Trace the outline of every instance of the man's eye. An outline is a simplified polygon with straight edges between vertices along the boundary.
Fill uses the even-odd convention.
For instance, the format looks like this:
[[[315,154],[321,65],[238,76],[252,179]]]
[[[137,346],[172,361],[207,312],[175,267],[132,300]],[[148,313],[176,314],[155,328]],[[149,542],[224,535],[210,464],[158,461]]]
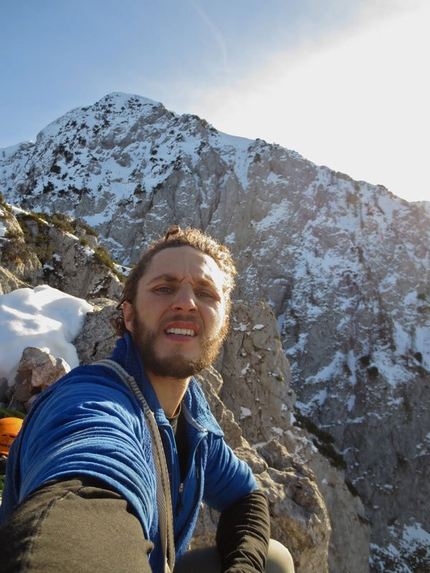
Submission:
[[[213,293],[206,291],[201,291],[197,293],[198,296],[202,298],[207,298],[214,299],[215,297]]]
[[[156,287],[154,290],[155,293],[163,294],[167,294],[172,292],[172,291],[171,287],[165,286],[158,286],[160,287]]]

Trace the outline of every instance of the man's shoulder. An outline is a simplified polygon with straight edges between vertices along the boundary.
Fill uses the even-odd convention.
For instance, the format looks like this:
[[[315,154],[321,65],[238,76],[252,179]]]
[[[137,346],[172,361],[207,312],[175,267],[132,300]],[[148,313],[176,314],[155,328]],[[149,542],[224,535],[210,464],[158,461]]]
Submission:
[[[106,369],[90,365],[84,365],[75,368],[41,393],[33,404],[27,416],[27,425],[37,426],[51,423],[56,426],[58,420],[78,420],[102,418],[106,420],[120,419],[134,424],[137,421],[142,420],[141,409],[138,403],[127,387],[116,378],[114,373],[106,372]]]
[[[129,390],[117,374],[105,367],[95,364],[81,365],[74,368],[41,393],[34,405],[35,406],[45,401],[59,401],[65,404],[71,399],[74,403],[78,397],[80,402],[86,399],[96,399],[99,395],[103,400],[116,399],[119,394],[129,398],[131,394]]]

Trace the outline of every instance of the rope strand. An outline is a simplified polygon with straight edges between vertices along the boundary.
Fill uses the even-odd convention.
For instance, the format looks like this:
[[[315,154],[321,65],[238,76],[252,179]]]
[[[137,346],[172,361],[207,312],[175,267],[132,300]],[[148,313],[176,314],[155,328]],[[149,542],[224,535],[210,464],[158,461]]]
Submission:
[[[155,454],[154,459],[156,469],[157,487],[157,501],[159,520],[159,526],[163,552],[165,565],[165,573],[172,573],[175,561],[174,531],[173,524],[173,514],[171,496],[170,483],[166,459],[164,449],[156,420],[154,414],[150,409],[134,377],[129,374],[126,370],[113,360],[108,359],[104,359],[94,363],[97,365],[103,365],[115,371],[140,402],[142,406],[148,425],[151,437],[153,448]]]

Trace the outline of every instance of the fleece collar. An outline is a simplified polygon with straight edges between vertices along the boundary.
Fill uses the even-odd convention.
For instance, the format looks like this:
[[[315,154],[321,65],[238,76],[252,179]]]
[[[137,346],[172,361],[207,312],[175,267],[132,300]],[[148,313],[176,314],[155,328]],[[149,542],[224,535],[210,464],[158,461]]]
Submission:
[[[111,358],[117,362],[127,370],[135,379],[155,416],[158,425],[168,425],[169,423],[162,409],[155,392],[147,376],[141,357],[135,344],[130,335],[127,332],[123,337],[118,340]],[[184,398],[184,402],[186,407],[198,425],[215,435],[221,437],[224,435],[218,423],[211,412],[206,399],[200,387],[194,378],[192,378]]]

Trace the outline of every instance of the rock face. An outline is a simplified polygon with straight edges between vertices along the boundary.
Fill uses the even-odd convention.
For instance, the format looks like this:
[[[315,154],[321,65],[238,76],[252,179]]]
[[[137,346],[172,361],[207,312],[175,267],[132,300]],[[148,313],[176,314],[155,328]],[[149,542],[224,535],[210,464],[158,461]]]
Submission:
[[[365,516],[365,510],[359,498],[351,494],[345,484],[343,473],[318,452],[307,433],[295,425],[295,395],[290,386],[291,376],[289,364],[283,353],[275,316],[267,303],[260,302],[253,305],[236,302],[231,318],[231,330],[217,365],[224,382],[219,391],[219,397],[228,409],[232,411],[242,430],[244,436],[275,471],[300,467],[305,473],[303,480],[315,480],[324,499],[331,525],[329,560],[329,571],[364,572],[368,570],[370,529]],[[310,570],[319,570],[318,560],[314,561],[310,558]],[[290,507],[284,515],[295,515]],[[311,510],[311,521],[319,521]],[[286,532],[292,528],[285,523]],[[293,548],[292,541],[288,540],[288,546]],[[321,544],[314,540],[316,549]]]
[[[221,368],[225,382],[221,392],[228,408],[234,412],[248,442],[271,439],[279,430],[278,444],[307,457],[308,447],[301,450],[281,424],[296,393],[296,422],[311,431],[317,448],[344,471],[349,490],[359,495],[366,509],[360,520],[371,525],[370,566],[372,573],[389,570],[396,573],[430,567],[430,517],[426,506],[430,487],[427,477],[430,441],[430,369],[429,204],[403,202],[383,187],[354,181],[348,176],[311,163],[294,152],[259,140],[253,141],[221,134],[197,116],[177,116],[158,103],[135,96],[111,94],[90,107],[74,110],[42,130],[35,142],[0,151],[0,184],[5,200],[28,209],[64,213],[95,227],[100,241],[121,264],[135,263],[143,246],[173,223],[200,227],[231,247],[240,273],[235,298],[253,307],[261,301],[268,303],[276,318],[283,352],[291,366],[291,395],[287,397],[275,363],[272,375],[264,374],[268,389],[250,387],[272,410],[261,425],[253,426],[259,415],[241,388],[231,388],[228,367]],[[248,385],[252,369],[261,376],[257,356],[271,354],[258,341],[244,335],[240,348],[249,358],[239,356],[243,384]],[[315,462],[318,484],[336,507],[333,492],[336,480],[317,474],[325,468]],[[90,296],[116,296],[97,280],[88,280]],[[29,261],[19,277],[41,276],[36,261]]]
[[[14,213],[3,208],[0,212],[0,219],[5,227],[4,236],[0,241],[0,257],[3,295],[20,286],[36,286],[43,283],[79,298],[92,299],[103,297],[118,298],[122,290],[121,273],[113,264],[106,250],[98,245],[97,237],[93,230],[70,217],[57,215],[51,218],[45,214],[38,214],[20,211]]]
[[[60,378],[67,373],[70,369],[63,359],[56,359],[48,353],[36,347],[29,347],[24,350],[17,370],[17,374],[15,378],[14,392],[9,407],[13,409],[17,407],[19,408],[23,405],[27,412],[38,394],[47,388]]]

